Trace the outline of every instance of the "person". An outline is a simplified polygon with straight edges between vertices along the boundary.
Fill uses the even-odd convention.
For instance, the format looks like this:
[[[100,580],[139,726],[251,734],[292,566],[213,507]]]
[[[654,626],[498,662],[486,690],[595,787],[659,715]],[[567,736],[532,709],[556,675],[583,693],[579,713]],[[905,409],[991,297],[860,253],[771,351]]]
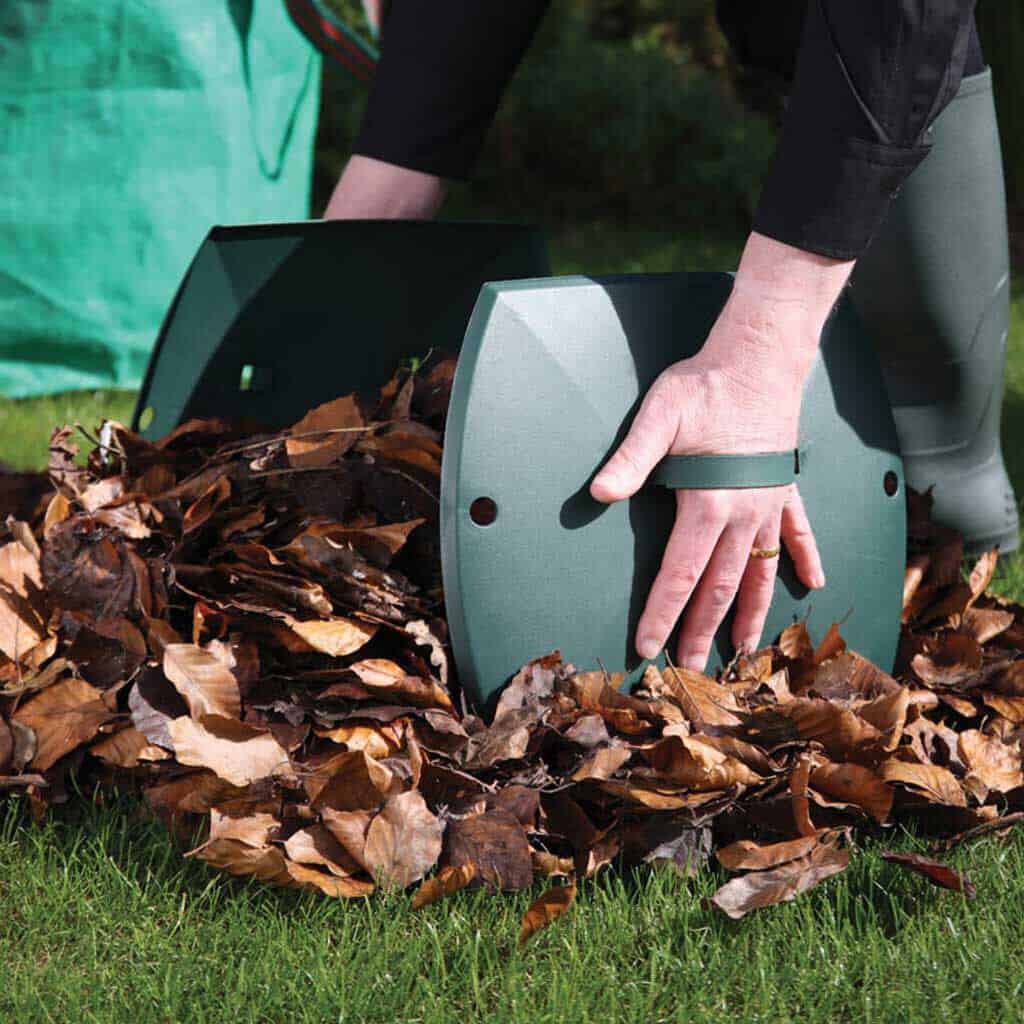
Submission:
[[[699,354],[667,368],[649,390],[624,440],[592,480],[591,495],[603,503],[623,500],[635,493],[665,454],[753,453],[790,450],[797,446],[802,391],[826,318],[906,181],[929,154],[931,127],[968,76],[985,70],[970,0],[812,0],[797,6],[802,27],[792,66],[792,82],[780,144],[735,275],[733,291]],[[547,6],[546,0],[518,0],[513,4],[472,0],[395,0],[384,26],[382,56],[357,143],[326,208],[326,218],[432,218],[442,206],[446,179],[467,177],[501,97]],[[681,666],[703,669],[716,632],[735,600],[732,640],[738,649],[756,650],[772,596],[780,546],[785,546],[804,585],[818,589],[826,584],[821,557],[796,486],[746,490],[677,491],[676,522],[636,631],[636,649],[642,657],[656,657],[685,609],[676,652]],[[746,30],[788,6],[733,0],[720,4],[720,18],[740,45]]]

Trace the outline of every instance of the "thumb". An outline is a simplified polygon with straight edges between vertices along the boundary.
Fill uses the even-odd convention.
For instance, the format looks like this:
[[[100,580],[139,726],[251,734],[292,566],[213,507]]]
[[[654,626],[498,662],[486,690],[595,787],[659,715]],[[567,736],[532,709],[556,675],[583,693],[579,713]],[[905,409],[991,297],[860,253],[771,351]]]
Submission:
[[[593,498],[604,503],[619,501],[632,495],[642,486],[653,469],[669,451],[678,428],[678,412],[665,393],[655,387],[646,395],[626,437],[591,483],[590,493]]]

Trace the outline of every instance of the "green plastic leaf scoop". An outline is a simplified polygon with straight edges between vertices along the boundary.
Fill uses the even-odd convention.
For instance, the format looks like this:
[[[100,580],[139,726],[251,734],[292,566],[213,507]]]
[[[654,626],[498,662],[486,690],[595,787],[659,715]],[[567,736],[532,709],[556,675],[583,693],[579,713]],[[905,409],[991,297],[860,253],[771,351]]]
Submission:
[[[665,367],[700,350],[732,287],[730,275],[699,273],[588,278],[574,277],[487,284],[480,294],[463,342],[447,425],[442,478],[442,556],[451,637],[462,684],[477,703],[486,704],[521,663],[556,648],[575,665],[635,673],[643,664],[633,650],[633,632],[673,523],[675,487],[744,487],[798,483],[822,553],[828,584],[822,592],[805,590],[784,553],[764,639],[773,640],[793,621],[806,617],[812,636],[821,637],[833,621],[841,621],[848,644],[887,670],[893,663],[898,638],[905,553],[905,497],[893,421],[874,351],[851,307],[842,302],[826,326],[819,355],[804,390],[799,451],[742,456],[666,458],[639,495],[608,507],[589,497],[590,480],[623,436],[644,392]],[[728,621],[717,636],[712,667],[730,659]]]

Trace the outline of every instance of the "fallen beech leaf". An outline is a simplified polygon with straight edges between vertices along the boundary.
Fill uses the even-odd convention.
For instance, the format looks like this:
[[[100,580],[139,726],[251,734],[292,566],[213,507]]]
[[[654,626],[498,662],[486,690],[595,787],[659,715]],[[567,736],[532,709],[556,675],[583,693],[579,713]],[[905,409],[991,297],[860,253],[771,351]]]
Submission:
[[[38,559],[20,543],[13,541],[0,547],[0,652],[16,662],[45,638],[46,628],[41,606],[42,580]]]
[[[1008,696],[986,690],[980,694],[986,705],[1000,715],[1017,725],[1024,725],[1024,696]]]
[[[743,763],[755,773],[764,776],[772,774],[777,768],[760,748],[730,735],[710,736],[702,733],[695,738],[702,744]],[[675,727],[670,726],[665,731],[667,735],[672,734],[667,731]]]
[[[556,885],[546,891],[531,904],[523,918],[518,941],[521,946],[538,931],[546,927],[563,915],[573,903],[578,889],[574,881],[566,885]]]
[[[690,721],[699,725],[730,726],[739,724],[740,720],[735,712],[739,710],[735,695],[726,687],[693,670],[668,666],[662,673],[663,681],[670,696],[677,703]]]
[[[207,487],[184,512],[182,529],[184,534],[191,533],[199,529],[207,523],[213,515],[231,497],[231,487],[230,482],[226,475],[220,475]]]
[[[366,558],[380,568],[387,568],[393,557],[399,553],[406,544],[411,533],[427,520],[419,518],[403,523],[389,524],[373,527],[355,528],[341,528],[331,535],[336,541],[348,542]]]
[[[811,766],[811,758],[804,754],[797,761],[790,774],[788,786],[791,797],[793,820],[797,830],[801,836],[812,836],[817,835],[819,830],[815,827],[810,817],[810,808],[808,794]]]
[[[911,664],[915,673],[926,685],[936,687],[954,687],[963,683],[977,673],[982,664],[982,653],[980,645],[973,637],[963,633],[949,633],[943,640],[940,647],[931,654],[918,654],[912,660]]]
[[[995,668],[990,674],[986,674],[985,684],[987,689],[1001,696],[1016,697],[1024,697],[1024,660],[1018,660]]]
[[[896,864],[924,877],[937,886],[965,894],[969,898],[976,896],[976,889],[972,882],[947,864],[916,854],[907,854],[885,851],[881,853],[882,859]]]
[[[14,771],[21,772],[35,757],[37,746],[37,737],[33,729],[17,720],[17,718],[12,718],[8,723],[13,741],[13,748],[10,764]]]
[[[625,747],[606,747],[595,750],[592,754],[582,761],[571,777],[575,781],[579,782],[588,779],[608,779],[626,763],[632,757],[632,751]]]
[[[979,645],[983,645],[1003,633],[1013,625],[1014,621],[1013,613],[993,608],[980,608],[975,606],[967,609],[963,616],[961,627],[962,631],[971,636]]]
[[[783,654],[791,661],[798,662],[808,662],[814,660],[814,649],[804,621],[800,621],[786,628],[780,635],[778,645]]]
[[[905,613],[910,606],[923,581],[931,562],[930,555],[917,555],[909,558],[905,571],[902,607]]]
[[[237,786],[244,786],[273,774],[289,764],[287,754],[271,733],[254,728],[234,719],[211,715],[206,715],[198,722],[188,717],[181,717],[170,721],[168,728],[177,761],[182,764],[209,768],[226,781]]]
[[[105,689],[131,679],[148,656],[146,644],[142,634],[130,621],[123,619],[102,619],[81,623],[71,644],[65,652],[67,660],[75,666],[77,674],[93,685]]]
[[[294,832],[283,844],[289,860],[299,864],[323,866],[336,877],[350,877],[360,872],[364,866],[353,858],[344,847],[324,825],[316,825]]]
[[[533,831],[540,807],[540,791],[526,786],[512,784],[505,787],[492,796],[487,798],[487,809],[499,809],[510,813],[528,831]]]
[[[947,692],[942,692],[938,695],[941,703],[949,707],[959,715],[965,718],[973,718],[978,715],[979,710],[973,701],[955,695]]]
[[[977,730],[968,730],[958,735],[958,752],[961,760],[968,769],[968,778],[973,776],[980,780],[988,790],[1005,793],[1024,785],[1020,742],[1009,745],[994,737],[987,736]]]
[[[574,871],[574,860],[570,857],[561,857],[546,851],[531,849],[531,856],[535,875],[547,878],[554,877],[570,877]]]
[[[365,420],[353,395],[347,395],[313,408],[290,429],[286,447],[289,464],[296,468],[316,468],[326,466],[338,460],[356,443],[365,425]]]
[[[22,545],[38,563],[41,556],[41,549],[28,524],[9,515],[6,519],[6,525],[14,540]]]
[[[840,624],[832,623],[825,636],[814,651],[813,658],[815,665],[819,665],[843,653],[846,649],[846,644],[840,634]]]
[[[476,873],[474,864],[466,864],[458,866],[447,865],[435,876],[424,881],[413,895],[410,909],[417,910],[463,889],[473,881]]]
[[[659,778],[697,792],[728,789],[737,786],[753,785],[761,781],[761,777],[751,770],[742,762],[703,742],[698,737],[669,736],[644,753]]]
[[[297,635],[311,648],[334,657],[340,657],[351,654],[363,647],[373,638],[377,627],[350,619],[339,617],[323,620],[317,619],[302,621],[289,617],[286,620],[289,629]]]
[[[856,714],[877,729],[882,735],[881,746],[882,750],[890,752],[896,749],[900,742],[906,722],[910,703],[910,691],[905,687],[900,687],[893,692],[885,694],[857,708]]]
[[[133,725],[151,743],[173,751],[173,745],[168,728],[171,720],[188,714],[188,707],[183,698],[167,679],[162,670],[148,669],[142,672],[129,691],[128,700]]]
[[[390,696],[396,697],[416,707],[437,707],[448,711],[452,710],[451,701],[446,692],[432,680],[409,675],[398,664],[386,659],[365,659],[348,666],[348,670],[356,675],[363,685],[375,691],[382,691]]]
[[[219,869],[235,875],[244,876],[251,875],[264,882],[287,887],[293,884],[285,856],[277,846],[254,846],[229,838],[211,840],[194,851],[194,855]]]
[[[429,810],[423,798],[418,792],[410,791],[389,798],[382,811],[371,821],[367,834],[364,857],[377,885],[405,888],[426,875],[434,865],[441,853],[443,826]]]
[[[363,725],[346,725],[331,729],[315,729],[316,735],[330,739],[336,743],[345,745],[349,751],[358,750],[375,759],[383,759],[400,752],[401,744],[395,730],[389,727],[379,727]]]
[[[103,724],[115,717],[102,700],[102,693],[82,680],[68,677],[46,688],[24,704],[12,717],[13,721],[32,730],[36,739],[36,749],[30,765],[38,771],[46,771],[62,757],[93,738]]]
[[[150,762],[166,760],[171,756],[166,749],[149,743],[146,737],[134,727],[130,726],[91,746],[90,753],[115,766],[125,768],[135,768],[142,762]]]
[[[240,718],[241,702],[237,680],[228,668],[210,652],[203,650],[194,644],[166,644],[163,657],[163,670],[166,677],[176,688],[188,705],[192,718],[199,720],[205,715],[216,715],[226,718]]]
[[[624,680],[624,674],[611,674],[598,671],[578,673],[570,680],[576,701],[585,710],[600,715],[605,722],[619,732],[632,735],[649,731],[654,717],[651,706],[647,702],[620,692],[619,688]]]
[[[886,782],[897,782],[918,791],[936,803],[949,806],[966,807],[966,799],[962,788],[954,775],[945,768],[933,765],[914,764],[896,760],[888,760],[882,764],[880,769],[882,777]]]
[[[449,822],[444,839],[444,864],[457,867],[469,864],[473,866],[476,879],[495,889],[510,891],[528,888],[533,882],[533,868],[530,847],[523,827],[515,817],[506,810],[494,809],[483,814]]]
[[[667,810],[676,810],[699,807],[723,796],[725,791],[689,792],[669,789],[627,781],[608,780],[599,784],[602,790],[611,795],[656,811]]]
[[[999,551],[998,547],[994,547],[981,555],[971,571],[968,583],[971,594],[971,599],[968,607],[973,606],[977,600],[987,589],[992,580],[998,564]]]
[[[789,703],[780,705],[774,710],[793,721],[801,738],[819,741],[834,760],[852,760],[860,762],[877,760],[885,748],[885,741],[879,730],[853,712],[824,700],[799,698]]]
[[[145,792],[146,800],[157,814],[166,819],[181,813],[206,814],[214,807],[229,801],[243,798],[248,792],[246,788],[234,786],[208,770],[200,770],[181,775],[166,782],[149,787]]]
[[[322,811],[328,808],[337,811],[366,811],[378,809],[391,792],[395,781],[393,773],[384,765],[367,754],[365,750],[346,751],[333,758],[305,779],[305,788],[314,809]]]
[[[849,850],[833,845],[819,845],[808,855],[791,861],[769,870],[752,872],[732,879],[720,888],[711,899],[711,904],[733,919],[741,918],[753,910],[791,900],[847,867],[849,860]]]
[[[806,856],[820,843],[820,835],[816,833],[790,840],[766,845],[762,845],[750,840],[740,840],[718,850],[716,856],[723,867],[733,871],[746,870],[764,870]]]
[[[236,817],[220,812],[216,807],[210,810],[210,841],[221,839],[233,839],[253,847],[264,847],[275,837],[281,822],[273,815],[265,812],[251,813]]]
[[[858,807],[880,823],[885,823],[891,812],[894,796],[893,789],[870,769],[853,763],[837,764],[826,763],[814,765],[810,774],[810,784],[814,790],[834,801]]]
[[[360,898],[370,895],[375,889],[374,882],[350,876],[339,877],[287,859],[285,865],[289,877],[301,888],[310,889],[314,888],[326,895],[337,898]]]

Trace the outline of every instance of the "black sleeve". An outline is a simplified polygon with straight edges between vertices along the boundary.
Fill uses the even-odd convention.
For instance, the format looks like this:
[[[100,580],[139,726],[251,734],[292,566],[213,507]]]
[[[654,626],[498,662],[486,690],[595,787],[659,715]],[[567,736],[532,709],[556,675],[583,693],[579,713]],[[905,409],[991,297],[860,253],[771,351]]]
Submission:
[[[550,0],[395,0],[384,23],[382,52],[354,152],[408,168],[450,178],[467,178],[506,86],[530,42]]]
[[[929,151],[928,129],[959,87],[971,33],[975,0],[810,0],[800,45],[793,88],[778,151],[755,218],[754,230],[797,247],[839,259],[854,259],[862,253],[885,216],[892,198]]]

